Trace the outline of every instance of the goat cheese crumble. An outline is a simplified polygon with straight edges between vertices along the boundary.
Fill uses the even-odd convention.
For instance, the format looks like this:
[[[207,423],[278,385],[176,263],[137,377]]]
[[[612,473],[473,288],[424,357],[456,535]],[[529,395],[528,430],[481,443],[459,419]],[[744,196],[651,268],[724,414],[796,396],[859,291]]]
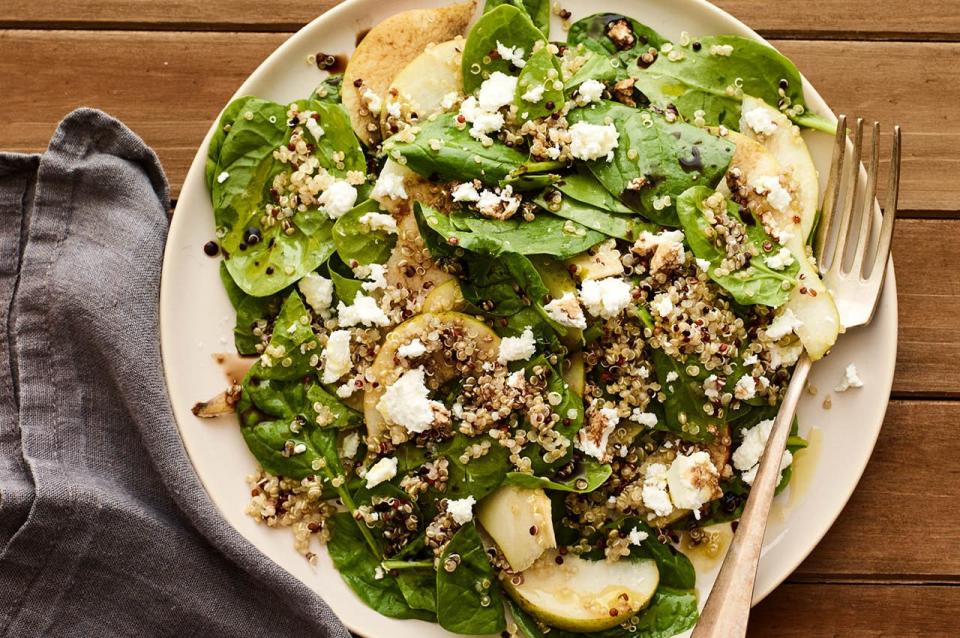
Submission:
[[[446,510],[458,525],[463,525],[473,520],[473,510],[476,500],[472,495],[462,499],[448,500]]]
[[[769,135],[773,133],[777,130],[777,125],[768,109],[760,107],[742,111],[740,126],[742,130],[748,128],[758,134],[763,135]]]
[[[335,180],[323,192],[317,200],[331,219],[337,219],[349,211],[355,206],[358,195],[356,188],[345,180]]]
[[[352,365],[350,347],[351,334],[349,330],[335,330],[329,335],[326,347],[324,351],[325,360],[322,378],[322,384],[333,384],[350,371]]]
[[[689,455],[679,454],[671,464],[667,474],[667,481],[671,500],[676,508],[692,510],[695,518],[699,520],[700,516],[699,509],[717,495],[719,482],[719,474],[708,453],[704,451],[698,451]]]
[[[397,355],[404,358],[415,358],[421,356],[426,353],[426,347],[419,338],[414,338],[412,341],[400,346],[397,350]]]
[[[330,310],[333,299],[334,288],[331,280],[322,276],[315,272],[308,272],[298,283],[298,288],[303,295],[308,305],[320,316],[326,318],[330,317]]]
[[[544,310],[549,318],[561,325],[584,330],[587,326],[585,315],[575,295],[570,291],[560,297],[553,300],[544,306]]]
[[[527,326],[523,331],[520,336],[514,337],[506,337],[501,340],[499,348],[498,360],[503,364],[514,361],[527,360],[535,354],[536,350],[536,342],[531,327]]]
[[[863,387],[864,383],[860,377],[855,364],[851,363],[846,366],[842,380],[834,389],[837,392],[844,392],[851,388],[858,388]]]
[[[372,231],[382,231],[391,234],[397,234],[397,223],[391,214],[370,212],[363,215],[358,219],[359,223],[365,226]]]
[[[390,320],[372,297],[368,297],[362,293],[357,293],[351,306],[347,306],[340,300],[337,308],[339,325],[343,327],[349,327],[357,325],[376,326],[384,327],[390,325]]]
[[[578,91],[579,98],[578,102],[584,104],[601,101],[605,86],[603,83],[593,79],[588,79],[579,86]]]
[[[366,482],[366,487],[370,489],[378,485],[395,477],[397,473],[398,461],[395,457],[386,457],[381,459],[368,469],[364,477]]]
[[[619,133],[613,124],[599,125],[583,122],[579,122],[570,127],[569,132],[571,138],[570,151],[574,158],[588,161],[603,158],[609,163],[614,159],[614,151],[618,146]]]
[[[762,457],[774,423],[774,419],[766,419],[750,429],[741,430],[743,439],[741,445],[733,452],[732,459],[734,467],[741,472],[743,481],[748,485],[752,485],[759,467],[759,463]],[[782,472],[792,463],[793,457],[789,450],[785,450],[780,465],[781,476],[777,481],[782,480]]]
[[[381,415],[391,423],[402,426],[412,433],[420,433],[428,430],[435,420],[435,408],[443,408],[442,404],[429,398],[429,390],[425,384],[425,372],[422,367],[407,371],[396,381],[388,387],[378,402],[376,406]]]
[[[580,300],[584,307],[591,315],[603,318],[611,318],[617,316],[633,302],[632,291],[632,285],[621,278],[611,277],[597,281],[588,279],[582,282],[580,290]]]

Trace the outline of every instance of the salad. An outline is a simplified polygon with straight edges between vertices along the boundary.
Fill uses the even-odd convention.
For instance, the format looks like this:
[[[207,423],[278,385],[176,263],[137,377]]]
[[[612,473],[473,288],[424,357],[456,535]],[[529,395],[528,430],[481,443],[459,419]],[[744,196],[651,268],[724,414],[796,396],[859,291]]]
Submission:
[[[718,525],[738,519],[793,366],[803,350],[817,360],[835,343],[840,326],[833,299],[818,277],[807,245],[817,220],[818,178],[799,129],[831,130],[834,124],[804,108],[801,76],[789,60],[762,44],[736,36],[667,38],[632,17],[600,13],[576,21],[557,7],[566,34],[551,34],[548,1],[489,0],[475,22],[473,3],[397,14],[369,31],[341,73],[324,72],[313,94],[289,104],[243,96],[226,107],[210,142],[205,175],[215,212],[216,236],[203,250],[221,260],[221,279],[236,313],[235,347],[250,365],[226,392],[194,408],[199,417],[234,413],[258,468],[250,478],[250,515],[270,526],[291,528],[297,549],[316,564],[322,544],[345,582],[369,607],[386,616],[431,621],[456,634],[573,635],[669,637],[691,628],[698,617],[691,547],[722,550]],[[781,490],[790,482],[793,456],[806,442],[793,435],[782,461]],[[333,57],[321,52],[308,61],[326,69]]]

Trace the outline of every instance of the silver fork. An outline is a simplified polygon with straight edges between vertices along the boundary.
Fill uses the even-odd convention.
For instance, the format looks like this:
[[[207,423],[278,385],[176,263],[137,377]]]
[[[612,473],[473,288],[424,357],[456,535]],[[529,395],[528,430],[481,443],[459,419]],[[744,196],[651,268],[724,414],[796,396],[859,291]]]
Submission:
[[[875,212],[879,165],[879,123],[873,123],[872,147],[865,184],[861,181],[864,120],[857,118],[852,151],[848,157],[846,116],[840,115],[832,161],[813,252],[826,287],[834,294],[842,324],[847,329],[868,324],[876,311],[885,279],[898,201],[901,144],[899,126],[894,128],[887,200],[878,237],[874,240],[871,231]],[[799,360],[770,434],[769,440],[737,530],[701,617],[693,633],[693,638],[742,638],[746,633],[756,576],[768,515],[778,481],[780,461],[788,439],[792,421],[812,364],[805,352]]]

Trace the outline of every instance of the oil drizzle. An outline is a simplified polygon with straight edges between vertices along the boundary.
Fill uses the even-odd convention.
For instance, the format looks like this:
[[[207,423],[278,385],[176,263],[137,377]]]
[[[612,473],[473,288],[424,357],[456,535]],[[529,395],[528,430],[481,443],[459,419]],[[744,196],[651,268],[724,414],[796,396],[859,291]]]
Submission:
[[[238,384],[247,374],[257,360],[256,356],[244,356],[234,353],[214,353],[213,357],[215,361],[222,369],[228,384]]]

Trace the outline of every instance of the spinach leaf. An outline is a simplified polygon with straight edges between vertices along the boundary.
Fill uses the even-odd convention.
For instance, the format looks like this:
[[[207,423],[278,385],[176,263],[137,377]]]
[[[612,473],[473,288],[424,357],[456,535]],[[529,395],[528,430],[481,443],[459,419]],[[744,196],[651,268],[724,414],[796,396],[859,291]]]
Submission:
[[[594,79],[608,83],[613,83],[638,74],[642,69],[638,64],[638,59],[652,47],[658,49],[668,41],[654,30],[629,17],[611,13],[602,13],[583,18],[571,25],[566,41],[572,46],[581,45],[593,54],[584,66],[568,80],[567,86],[572,87],[578,85],[587,79]],[[618,27],[611,32],[618,35],[616,40],[609,35],[612,27]]]
[[[497,42],[510,47],[520,47],[527,56],[532,52],[535,43],[546,39],[544,34],[536,27],[527,13],[511,3],[498,6],[484,14],[473,26],[469,32],[464,47],[462,58],[462,71],[465,93],[469,95],[479,88],[483,81],[496,71],[510,75],[514,75],[511,63],[498,56],[490,56],[491,52],[497,52]]]
[[[549,36],[550,18],[550,0],[486,0],[484,8],[484,13],[490,12],[497,7],[504,4],[509,4],[524,10],[531,19],[537,28],[539,28],[545,38]]]
[[[404,598],[409,606],[414,609],[426,611],[437,614],[436,572],[431,568],[429,569],[413,569],[399,571],[396,576],[396,582]]]
[[[423,206],[421,214],[425,223],[449,244],[474,252],[496,256],[508,253],[528,254],[547,254],[563,259],[578,255],[604,240],[605,235],[548,213],[538,214],[534,220],[529,222],[522,219],[490,220],[460,211],[453,212],[448,216]]]
[[[441,567],[437,572],[437,620],[441,626],[451,632],[474,635],[493,634],[503,631],[506,625],[502,597],[494,570],[488,559],[475,523],[470,522],[457,531],[440,556]],[[453,572],[446,569],[446,563],[457,564]]]
[[[575,109],[568,117],[572,123],[585,122],[602,125],[611,121],[619,132],[619,144],[612,161],[592,161],[587,164],[592,173],[608,191],[655,223],[668,226],[679,226],[674,199],[691,186],[704,184],[714,188],[723,177],[735,151],[735,145],[704,130],[681,122],[669,123],[660,115],[610,102],[604,102],[595,107]],[[671,198],[669,205],[653,203],[666,196]]]
[[[506,474],[505,483],[531,489],[538,488],[565,492],[586,493],[592,492],[602,485],[612,474],[611,465],[601,464],[592,459],[584,459],[579,465],[573,476],[557,481],[519,472],[510,472]]]
[[[262,224],[263,211],[275,176],[292,168],[273,158],[273,151],[288,139],[291,130],[286,125],[286,106],[252,98],[244,106],[244,115],[235,122],[222,145],[211,195],[227,267],[231,275],[241,289],[252,296],[268,296],[296,281],[322,263],[334,251],[331,237],[332,221],[322,211],[311,209],[294,214],[289,233],[280,223]],[[315,144],[315,155],[323,168],[336,175],[343,175],[352,170],[366,170],[366,161],[344,111],[339,105],[317,102],[299,101],[300,110],[313,110],[325,133]]]
[[[360,264],[383,263],[389,258],[397,239],[396,235],[380,230],[373,230],[360,222],[360,218],[367,213],[376,213],[380,211],[379,204],[372,200],[367,200],[346,213],[335,222],[332,232],[333,241],[338,254],[345,264],[355,260]]]
[[[245,293],[233,280],[226,268],[225,263],[221,261],[220,268],[220,274],[221,280],[236,313],[236,320],[234,330],[234,342],[238,353],[242,355],[254,355],[259,354],[256,348],[261,342],[261,337],[253,333],[259,322],[271,323],[278,314],[283,300],[288,295],[290,291],[282,291],[267,297],[254,297]]]
[[[380,560],[365,543],[364,539],[350,513],[343,512],[334,515],[327,521],[331,531],[331,537],[327,545],[330,556],[341,577],[365,604],[379,613],[392,618],[406,619],[411,618],[432,621],[436,621],[436,616],[429,610],[413,608],[407,601],[397,580],[388,574],[379,579],[376,577],[380,568]]]
[[[665,417],[664,424],[667,430],[676,434],[685,440],[697,442],[711,442],[723,426],[723,420],[707,414],[703,411],[703,406],[706,401],[702,383],[709,373],[702,365],[698,366],[699,374],[695,377],[687,374],[687,366],[658,348],[650,349],[658,381],[667,397],[664,406]],[[667,381],[667,377],[672,373],[678,377],[672,381]]]
[[[677,200],[677,211],[687,241],[696,257],[710,262],[708,273],[710,278],[732,295],[738,303],[746,305],[764,305],[776,308],[786,303],[796,282],[799,264],[796,260],[789,266],[777,271],[766,265],[764,260],[782,247],[758,224],[745,226],[746,236],[756,253],[745,268],[726,274],[718,274],[718,270],[726,258],[726,251],[718,246],[706,233],[713,231],[707,216],[705,200],[714,193],[711,189],[704,187],[694,187],[684,192]],[[737,205],[726,200],[727,215],[743,225]]]
[[[418,125],[419,130],[412,141],[403,141],[408,139],[405,132],[389,138],[384,144],[384,153],[396,160],[402,158],[406,161],[406,167],[431,180],[446,180],[469,181],[477,178],[486,185],[496,185],[522,166],[528,157],[515,149],[498,142],[487,146],[472,137],[466,125],[456,123],[456,113],[447,113],[425,121]]]
[[[551,203],[542,195],[532,200],[545,211],[562,218],[570,220],[590,229],[611,237],[633,242],[644,229],[654,233],[658,230],[657,226],[639,221],[631,217],[610,213],[604,210],[569,197],[563,197],[558,204]]]
[[[562,86],[558,89],[554,88],[554,82],[560,82],[560,65],[558,59],[550,52],[548,48],[544,47],[531,55],[527,61],[519,76],[514,102],[517,106],[521,121],[532,120],[548,116],[564,105],[565,98]],[[539,91],[539,86],[544,88],[536,102],[523,98],[529,90]]]
[[[696,111],[702,110],[707,123],[713,125],[721,124],[738,131],[743,94],[759,97],[771,105],[783,105],[786,113],[798,124],[831,133],[834,127],[827,119],[812,113],[796,114],[790,107],[805,105],[801,75],[791,61],[771,47],[740,36],[725,35],[700,38],[701,49],[684,48],[682,59],[672,61],[662,55],[647,69],[636,76],[636,87],[656,106],[664,108],[672,103],[685,118],[692,119]],[[727,56],[711,53],[712,47],[732,47],[732,54]]]
[[[223,144],[228,134],[232,129],[234,124],[241,115],[247,103],[254,99],[250,95],[234,99],[224,110],[209,143],[205,167],[205,180],[208,188],[211,192],[218,173],[217,168]]]
[[[285,300],[278,315],[270,341],[259,361],[262,369],[261,378],[265,379],[286,380],[299,379],[313,372],[316,366],[311,364],[311,357],[320,353],[316,336],[311,325],[311,317],[298,293],[294,291]]]
[[[354,301],[356,295],[362,291],[362,282],[354,277],[352,271],[340,260],[338,256],[333,256],[328,263],[328,272],[334,287],[334,291],[337,298],[347,305],[351,305]]]
[[[555,185],[566,197],[612,213],[632,215],[633,211],[605,189],[589,170],[579,170],[578,172],[565,177]]]
[[[558,393],[562,399],[559,404],[551,406],[551,410],[559,419],[555,426],[554,430],[571,441],[571,446],[565,455],[552,462],[548,462],[543,458],[544,454],[542,446],[538,443],[530,443],[524,449],[524,455],[531,459],[533,473],[538,476],[553,477],[559,468],[569,463],[573,453],[573,440],[583,424],[584,416],[583,399],[576,394],[564,380],[558,369],[550,364],[544,356],[538,356],[528,362],[525,368],[529,376],[535,368],[542,368],[546,383],[543,394]]]
[[[317,86],[313,93],[310,95],[309,100],[319,102],[334,104],[341,104],[341,92],[343,80],[343,74],[331,74]]]
[[[622,536],[626,536],[633,528],[648,535],[639,546],[631,546],[630,560],[652,559],[656,562],[660,575],[660,585],[677,589],[694,589],[696,582],[696,573],[692,563],[687,557],[672,546],[660,542],[657,531],[653,529],[639,517],[631,516],[620,520],[612,526],[619,530]]]
[[[447,457],[449,462],[447,488],[444,496],[451,499],[461,499],[471,495],[478,501],[502,484],[508,464],[509,453],[505,448],[495,443],[491,446],[488,453],[467,463],[460,462],[460,458],[469,447],[479,442],[477,437],[471,438],[459,433],[439,446],[437,455]]]

